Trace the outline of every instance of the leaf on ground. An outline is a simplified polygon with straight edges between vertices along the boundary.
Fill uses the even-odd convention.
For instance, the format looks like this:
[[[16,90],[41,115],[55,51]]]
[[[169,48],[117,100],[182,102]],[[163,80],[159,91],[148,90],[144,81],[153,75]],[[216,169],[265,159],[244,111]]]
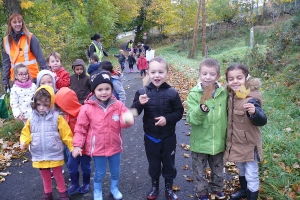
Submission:
[[[188,165],[184,165],[183,168],[184,170],[188,170],[189,166],[188,168]]]
[[[190,156],[190,154],[184,153],[183,152],[183,156],[186,158],[189,158]]]
[[[179,191],[180,190],[180,186],[174,185],[173,183],[172,188],[172,190],[175,191]]]

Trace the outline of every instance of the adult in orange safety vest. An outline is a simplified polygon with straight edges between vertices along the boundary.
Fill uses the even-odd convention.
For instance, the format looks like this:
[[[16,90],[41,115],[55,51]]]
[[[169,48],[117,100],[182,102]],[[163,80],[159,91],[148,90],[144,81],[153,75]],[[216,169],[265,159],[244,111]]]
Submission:
[[[5,87],[8,87],[9,81],[14,79],[14,67],[21,63],[27,66],[31,79],[35,80],[39,71],[38,64],[39,62],[41,69],[48,69],[46,61],[44,57],[38,40],[33,34],[29,32],[21,15],[16,13],[15,13],[10,16],[8,23],[7,30],[7,35],[3,39],[3,49],[2,53],[3,61],[3,78],[2,82]]]

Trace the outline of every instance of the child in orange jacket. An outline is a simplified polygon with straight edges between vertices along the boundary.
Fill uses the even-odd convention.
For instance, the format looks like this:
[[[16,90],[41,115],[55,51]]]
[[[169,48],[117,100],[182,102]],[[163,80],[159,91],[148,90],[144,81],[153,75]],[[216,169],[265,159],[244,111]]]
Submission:
[[[90,162],[91,158],[82,151],[82,155],[75,158],[68,152],[68,164],[67,164],[70,176],[71,182],[71,186],[67,189],[69,196],[78,192],[82,194],[89,192],[90,188],[90,181],[91,167]],[[64,116],[70,127],[73,133],[77,119],[78,114],[82,105],[79,102],[76,93],[68,87],[62,87],[56,94],[56,98],[55,103],[65,114]],[[79,165],[81,165],[83,185],[81,187],[79,184],[79,173],[78,169]]]

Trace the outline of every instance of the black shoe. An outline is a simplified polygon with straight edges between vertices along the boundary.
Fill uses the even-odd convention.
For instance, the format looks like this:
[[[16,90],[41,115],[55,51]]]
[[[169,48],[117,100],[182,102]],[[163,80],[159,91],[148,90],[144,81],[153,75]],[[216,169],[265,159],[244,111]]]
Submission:
[[[52,192],[50,193],[44,193],[42,197],[42,200],[53,200],[53,197]]]
[[[169,200],[177,200],[178,198],[176,194],[172,191],[173,180],[169,179],[165,179],[165,195],[168,199]]]
[[[257,200],[258,198],[258,191],[254,192],[252,192],[249,190],[247,190],[247,200]]]
[[[240,200],[242,198],[246,198],[247,196],[247,182],[245,178],[245,176],[239,176],[239,180],[241,188],[239,188],[241,189],[235,192],[236,193],[231,194],[231,199],[234,200]]]
[[[153,200],[151,199],[156,199],[159,193],[159,178],[153,178],[152,181],[152,187],[151,192],[150,190],[147,194],[147,199]]]

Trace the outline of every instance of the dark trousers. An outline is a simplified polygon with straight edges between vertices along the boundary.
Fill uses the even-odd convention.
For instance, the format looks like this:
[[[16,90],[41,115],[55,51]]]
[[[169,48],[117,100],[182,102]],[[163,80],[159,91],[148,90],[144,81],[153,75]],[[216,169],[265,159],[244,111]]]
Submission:
[[[129,64],[129,69],[133,69],[133,64]]]
[[[146,70],[140,70],[140,76],[142,77],[144,73],[144,76],[146,76]]]
[[[166,138],[165,138],[160,142],[159,143],[155,143],[146,136],[144,136],[144,142],[146,154],[149,165],[149,167],[148,172],[151,178],[159,178],[161,174],[166,179],[175,179],[177,172],[175,166],[175,161],[176,143],[177,143],[176,139],[176,135],[175,134],[171,136]]]
[[[86,174],[90,174],[91,172],[91,164],[90,166],[91,157],[87,155],[77,156],[75,159],[70,153],[68,161],[68,165],[69,173],[77,173],[79,165],[81,166],[82,173]]]

